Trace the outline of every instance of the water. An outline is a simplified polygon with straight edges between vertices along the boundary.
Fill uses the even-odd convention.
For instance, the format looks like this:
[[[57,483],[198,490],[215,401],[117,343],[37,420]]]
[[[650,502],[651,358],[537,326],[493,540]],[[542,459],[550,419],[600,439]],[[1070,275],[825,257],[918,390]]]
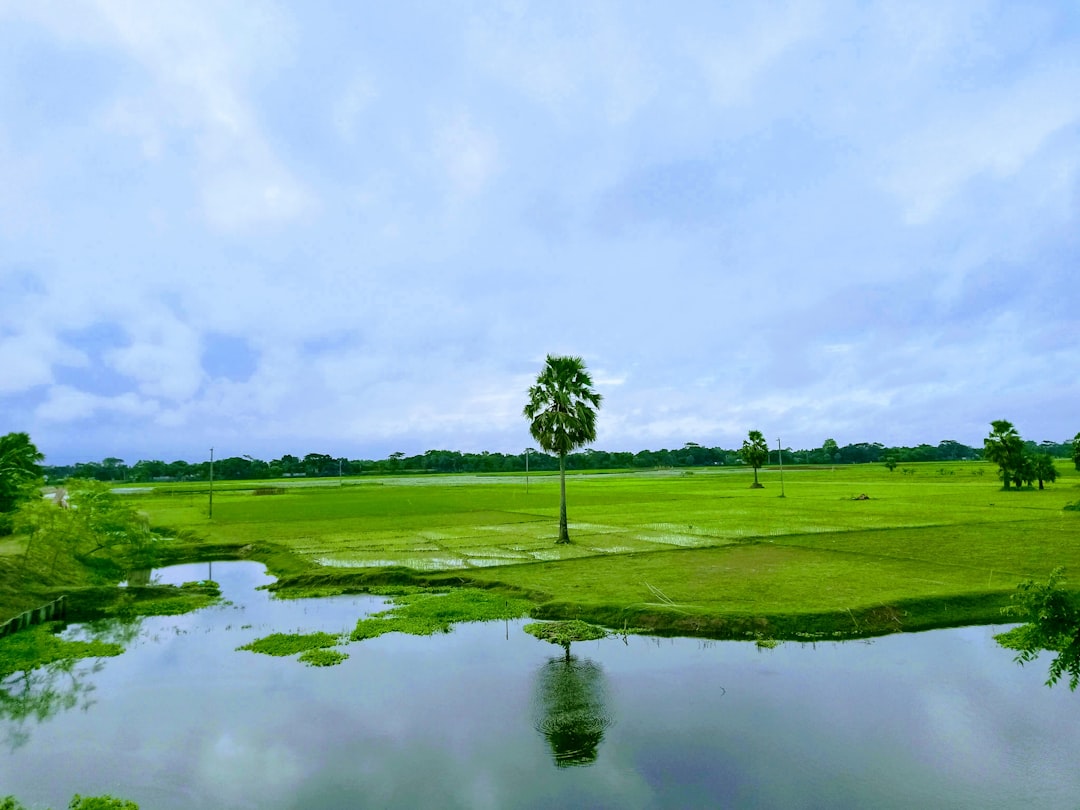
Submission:
[[[72,794],[112,793],[138,801],[145,810],[180,808],[522,807],[947,808],[1076,807],[1080,802],[1080,773],[1074,764],[1080,738],[1080,694],[1045,687],[1045,661],[1021,669],[990,637],[1002,628],[965,628],[847,643],[787,644],[767,651],[748,643],[632,638],[574,644],[569,665],[559,649],[522,633],[521,622],[462,625],[449,635],[421,638],[392,634],[343,647],[351,658],[335,668],[309,668],[293,660],[234,650],[269,632],[348,631],[360,615],[381,608],[382,600],[366,597],[279,601],[254,588],[270,580],[257,563],[217,563],[212,572],[231,604],[184,616],[145,619],[124,655],[38,678],[35,695],[49,710],[17,721],[12,701],[0,702],[0,796],[12,793],[28,805],[66,806]],[[208,576],[208,565],[167,568],[163,580],[179,582]]]

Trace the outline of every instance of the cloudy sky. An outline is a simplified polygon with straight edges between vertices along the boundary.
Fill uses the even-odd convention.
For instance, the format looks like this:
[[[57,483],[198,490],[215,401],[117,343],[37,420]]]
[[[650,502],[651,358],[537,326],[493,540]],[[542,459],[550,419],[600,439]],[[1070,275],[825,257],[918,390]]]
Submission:
[[[1009,418],[1029,440],[1068,440],[1080,429],[1080,11],[1074,2],[526,2],[185,2],[118,0],[0,0],[0,432],[27,431],[52,464],[118,457],[174,459],[318,452],[362,458],[445,449],[517,452],[532,443],[521,413],[526,390],[549,352],[582,355],[604,397],[596,448],[615,450],[740,443],[750,428],[795,448],[854,442],[980,444],[992,419]]]

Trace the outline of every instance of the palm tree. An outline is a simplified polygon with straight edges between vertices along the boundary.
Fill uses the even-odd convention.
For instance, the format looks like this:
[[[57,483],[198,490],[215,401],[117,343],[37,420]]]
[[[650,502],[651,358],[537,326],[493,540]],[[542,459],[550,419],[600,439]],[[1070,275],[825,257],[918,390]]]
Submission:
[[[534,385],[529,388],[528,401],[522,413],[530,422],[530,433],[543,450],[557,454],[559,458],[560,480],[560,522],[558,543],[570,543],[567,525],[565,483],[565,458],[568,453],[596,439],[596,414],[603,397],[592,389],[592,380],[581,357],[547,355],[545,364]]]
[[[1044,482],[1049,482],[1053,483],[1057,478],[1057,471],[1053,457],[1047,453],[1037,454],[1033,459],[1033,472],[1038,483],[1038,489],[1044,490]]]
[[[991,422],[992,430],[990,434],[984,441],[984,457],[999,466],[999,474],[1003,481],[1003,489],[1009,489],[1010,483],[1010,478],[1021,470],[1023,457],[1023,441],[1011,422],[1004,420],[995,420]],[[1018,480],[1017,488],[1021,488]]]
[[[0,436],[0,513],[12,512],[19,502],[28,496],[31,488],[41,478],[41,469],[39,464],[44,458],[43,454],[33,445],[28,434],[19,432]]]
[[[739,455],[745,463],[751,464],[754,471],[754,482],[751,488],[761,488],[764,486],[759,483],[757,474],[758,468],[762,466],[768,457],[768,448],[762,433],[757,430],[751,430],[748,435],[748,439],[743,442]]]

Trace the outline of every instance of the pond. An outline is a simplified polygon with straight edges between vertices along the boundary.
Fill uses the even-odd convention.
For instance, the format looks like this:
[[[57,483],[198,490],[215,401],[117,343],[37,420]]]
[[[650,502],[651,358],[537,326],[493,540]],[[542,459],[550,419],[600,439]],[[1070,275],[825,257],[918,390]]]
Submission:
[[[425,638],[391,634],[345,646],[349,658],[338,666],[323,668],[235,649],[270,632],[348,631],[359,616],[383,606],[372,596],[280,601],[255,587],[270,581],[261,564],[214,563],[212,572],[230,603],[183,616],[146,618],[133,629],[115,625],[107,633],[130,636],[125,654],[35,679],[41,712],[13,711],[12,692],[0,706],[0,796],[13,793],[26,804],[65,807],[72,794],[111,793],[138,801],[145,810],[180,808],[515,807],[954,808],[1075,807],[1080,791],[1080,694],[1045,687],[1045,662],[1022,668],[991,637],[1003,628],[979,627],[889,636],[866,642],[794,644],[763,650],[750,643],[633,637],[574,643],[569,664],[560,649],[523,633],[520,622],[458,625],[451,634]],[[161,581],[179,582],[207,577],[206,565],[166,568]]]

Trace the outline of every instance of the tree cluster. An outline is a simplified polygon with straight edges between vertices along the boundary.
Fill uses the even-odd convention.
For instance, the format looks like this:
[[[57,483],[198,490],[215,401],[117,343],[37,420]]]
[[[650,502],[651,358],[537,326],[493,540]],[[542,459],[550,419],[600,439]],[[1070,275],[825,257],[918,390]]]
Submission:
[[[1031,487],[1037,480],[1039,490],[1044,489],[1044,483],[1056,481],[1057,473],[1053,456],[1047,452],[1032,452],[1029,447],[1029,443],[1025,443],[1012,423],[1006,420],[996,420],[991,423],[992,430],[984,442],[984,458],[998,465],[999,473],[1004,489],[1009,489],[1011,484],[1018,489],[1026,485]]]

